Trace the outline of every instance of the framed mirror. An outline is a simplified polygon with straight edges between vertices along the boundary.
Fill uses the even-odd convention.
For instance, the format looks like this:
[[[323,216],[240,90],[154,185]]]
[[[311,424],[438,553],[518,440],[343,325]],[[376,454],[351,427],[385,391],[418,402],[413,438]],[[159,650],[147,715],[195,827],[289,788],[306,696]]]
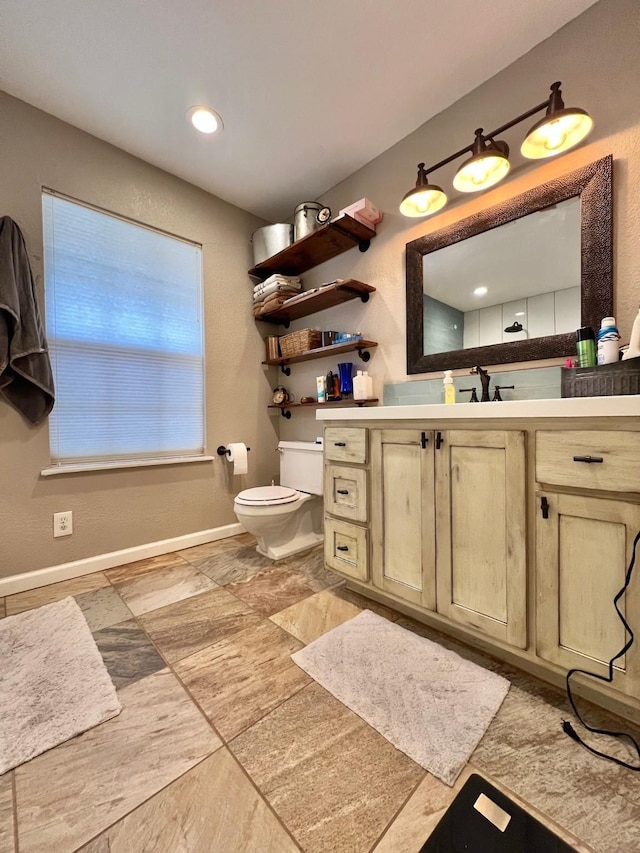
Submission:
[[[407,374],[414,374],[463,367],[509,363],[571,355],[575,354],[575,329],[590,325],[597,333],[601,319],[613,312],[612,159],[611,155],[489,209],[406,244],[406,290]]]

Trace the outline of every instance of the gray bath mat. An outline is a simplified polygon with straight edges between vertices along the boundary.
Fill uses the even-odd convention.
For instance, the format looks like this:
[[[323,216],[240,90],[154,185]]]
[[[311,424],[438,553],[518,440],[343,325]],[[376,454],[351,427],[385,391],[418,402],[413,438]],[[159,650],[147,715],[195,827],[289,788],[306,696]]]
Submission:
[[[73,598],[67,599],[0,620],[0,774],[85,731],[119,714],[122,707],[82,612]]]
[[[453,784],[494,717],[510,687],[507,679],[465,660],[453,652],[408,631],[369,611],[363,612],[292,655],[294,662],[339,700],[356,713],[410,758],[447,784]]]

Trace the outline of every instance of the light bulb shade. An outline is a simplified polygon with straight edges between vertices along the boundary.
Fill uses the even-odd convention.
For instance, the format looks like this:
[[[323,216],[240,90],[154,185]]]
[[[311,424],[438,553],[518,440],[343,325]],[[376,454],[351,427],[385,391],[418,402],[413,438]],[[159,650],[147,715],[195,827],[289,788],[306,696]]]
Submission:
[[[418,166],[418,174],[415,187],[410,190],[405,194],[399,207],[400,212],[405,216],[415,218],[431,215],[441,209],[447,203],[447,197],[441,187],[429,183],[427,173],[424,168],[425,164],[421,162]]]
[[[443,208],[447,201],[447,196],[439,186],[428,184],[425,186],[416,187],[405,194],[399,208],[401,213],[405,216],[416,218],[430,215],[438,211]]]
[[[579,143],[590,133],[593,127],[593,120],[584,110],[576,108],[564,108],[549,113],[532,127],[522,143],[521,152],[524,157],[531,159],[541,159],[565,152]]]
[[[508,174],[510,167],[508,156],[501,150],[494,146],[490,146],[486,150],[474,155],[463,163],[457,171],[453,181],[454,187],[461,192],[477,192],[488,188],[496,184]]]

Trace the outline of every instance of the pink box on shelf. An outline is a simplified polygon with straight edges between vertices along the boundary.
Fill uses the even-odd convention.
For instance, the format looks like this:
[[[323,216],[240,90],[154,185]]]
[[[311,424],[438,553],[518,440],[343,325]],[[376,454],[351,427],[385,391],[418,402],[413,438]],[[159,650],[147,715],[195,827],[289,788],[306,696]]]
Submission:
[[[377,208],[367,198],[363,198],[358,201],[340,210],[339,215],[346,214],[352,217],[361,223],[375,230],[375,225],[382,220],[383,216],[382,212]]]

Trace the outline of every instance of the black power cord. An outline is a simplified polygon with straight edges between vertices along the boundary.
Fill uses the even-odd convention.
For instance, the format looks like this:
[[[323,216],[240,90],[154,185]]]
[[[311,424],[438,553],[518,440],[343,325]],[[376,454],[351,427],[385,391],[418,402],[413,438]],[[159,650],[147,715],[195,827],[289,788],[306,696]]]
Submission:
[[[625,738],[633,744],[640,760],[640,745],[629,733],[604,730],[591,726],[585,722],[576,707],[571,691],[570,678],[575,674],[579,673],[609,683],[613,683],[613,664],[630,649],[634,641],[634,635],[632,630],[618,606],[618,602],[629,586],[636,557],[636,549],[640,540],[640,530],[634,538],[632,558],[625,575],[625,583],[615,597],[613,603],[620,619],[629,635],[629,639],[621,650],[608,663],[608,675],[606,676],[575,668],[568,671],[566,677],[566,683],[567,695],[573,711],[583,727],[594,733],[620,738]],[[635,766],[593,748],[583,741],[569,721],[563,720],[562,725],[563,731],[593,754],[616,763],[621,766],[634,771],[640,771],[640,766]]]

